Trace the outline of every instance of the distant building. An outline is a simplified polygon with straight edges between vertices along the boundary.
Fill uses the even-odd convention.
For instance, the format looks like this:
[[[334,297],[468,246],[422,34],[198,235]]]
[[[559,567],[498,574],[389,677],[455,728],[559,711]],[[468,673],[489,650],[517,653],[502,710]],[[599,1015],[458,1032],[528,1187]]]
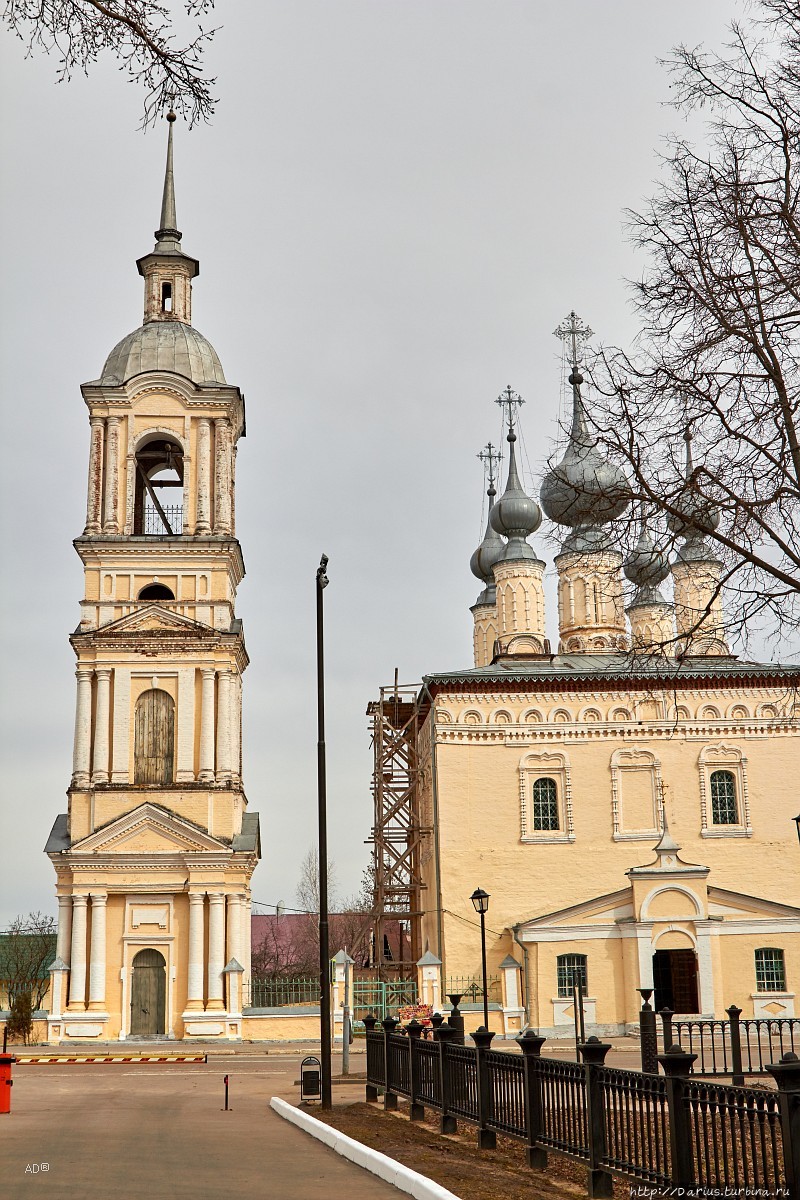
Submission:
[[[235,465],[238,439],[245,434],[244,396],[227,382],[214,347],[191,325],[191,288],[200,264],[183,250],[176,221],[171,116],[161,219],[154,250],[137,261],[144,283],[144,323],[111,350],[99,378],[81,387],[91,427],[86,527],[74,544],[85,571],[80,623],[70,639],[76,656],[77,693],[73,766],[66,812],[57,817],[45,849],[56,871],[59,915],[48,1028],[49,1040],[148,1037],[240,1037],[250,949],[250,880],[260,854],[258,814],[249,811],[241,775],[241,685],[248,658],[234,601],[245,569],[235,530]]]
[[[557,559],[560,645],[553,654],[545,634],[544,563],[527,541],[542,520],[539,505],[523,490],[515,462],[514,403],[509,405],[509,457],[506,489],[491,509],[486,535],[471,564],[484,587],[474,606],[474,666],[425,676],[414,714],[396,719],[406,738],[404,787],[413,799],[406,860],[417,874],[407,890],[417,948],[447,978],[480,978],[480,936],[469,895],[479,887],[489,893],[489,975],[502,978],[504,1030],[512,1035],[526,1020],[549,1036],[573,1028],[572,983],[575,976],[585,985],[587,1023],[606,1034],[622,1033],[637,1020],[639,987],[655,988],[655,1007],[716,1016],[735,1003],[749,1016],[792,1016],[800,980],[800,854],[795,827],[800,771],[800,668],[738,660],[728,650],[719,593],[722,566],[693,524],[689,494],[676,558],[670,565],[653,547],[645,529],[635,553],[624,564],[613,540],[614,521],[621,515],[620,482],[588,437],[577,358],[572,369],[573,421],[565,456],[541,485],[542,507],[567,532]],[[383,779],[392,779],[391,763],[376,772],[377,827]],[[671,571],[674,605],[658,588]],[[634,587],[625,609],[623,570]],[[391,711],[390,688],[382,710]]]

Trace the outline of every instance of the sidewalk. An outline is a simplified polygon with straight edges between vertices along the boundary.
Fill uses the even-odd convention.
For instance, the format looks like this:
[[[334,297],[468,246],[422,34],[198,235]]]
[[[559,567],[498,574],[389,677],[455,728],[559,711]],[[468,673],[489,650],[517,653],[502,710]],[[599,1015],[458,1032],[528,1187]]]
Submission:
[[[35,1196],[64,1200],[218,1200],[223,1196],[253,1200],[330,1200],[330,1195],[346,1195],[349,1200],[398,1200],[401,1193],[288,1124],[267,1108],[273,1094],[297,1102],[297,1063],[261,1056],[238,1064],[235,1058],[205,1065],[117,1066],[19,1066],[15,1068],[11,1115],[0,1117],[0,1169],[4,1200]],[[230,1112],[224,1112],[223,1074],[230,1074]],[[352,1087],[334,1088],[336,1099],[351,1100]]]

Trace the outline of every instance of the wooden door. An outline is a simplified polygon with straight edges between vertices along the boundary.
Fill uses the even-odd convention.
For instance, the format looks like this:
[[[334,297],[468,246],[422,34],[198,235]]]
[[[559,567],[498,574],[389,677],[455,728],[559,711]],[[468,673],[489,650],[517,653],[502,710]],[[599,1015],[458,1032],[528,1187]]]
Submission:
[[[140,696],[136,704],[134,736],[134,783],[139,784],[161,785],[173,783],[174,733],[174,702],[168,693],[160,689],[149,689]]]
[[[133,961],[133,967],[131,989],[131,1018],[130,1035],[146,1037],[165,1034],[166,992],[166,965],[163,957],[156,949],[146,949],[137,953]]]
[[[689,1013],[694,1014],[699,1012],[697,973],[697,960],[695,952],[690,949],[676,949],[669,951],[674,1003],[672,1007],[676,1013]]]

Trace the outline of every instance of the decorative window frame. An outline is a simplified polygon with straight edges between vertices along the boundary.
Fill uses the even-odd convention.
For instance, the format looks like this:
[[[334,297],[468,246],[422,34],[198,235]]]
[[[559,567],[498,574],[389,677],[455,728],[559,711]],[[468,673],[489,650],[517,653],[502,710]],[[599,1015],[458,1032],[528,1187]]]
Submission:
[[[726,743],[717,743],[703,747],[698,757],[701,826],[700,835],[704,838],[736,838],[753,836],[749,800],[746,756],[739,747]],[[733,774],[736,785],[736,795],[739,820],[736,824],[716,825],[711,822],[711,798],[710,777],[715,770],[727,770]]]
[[[613,841],[651,840],[661,834],[661,798],[663,791],[660,761],[652,751],[625,748],[614,751],[610,759]],[[624,789],[622,782],[625,771],[640,771],[650,769],[653,786],[653,825],[647,828],[637,829],[624,829]]]
[[[571,773],[569,761],[564,753],[541,751],[528,753],[520,759],[519,770],[520,822],[520,842],[536,844],[569,843],[575,842],[572,800]],[[555,779],[558,796],[559,830],[533,830],[532,825],[532,794],[533,784],[536,779],[545,777]]]

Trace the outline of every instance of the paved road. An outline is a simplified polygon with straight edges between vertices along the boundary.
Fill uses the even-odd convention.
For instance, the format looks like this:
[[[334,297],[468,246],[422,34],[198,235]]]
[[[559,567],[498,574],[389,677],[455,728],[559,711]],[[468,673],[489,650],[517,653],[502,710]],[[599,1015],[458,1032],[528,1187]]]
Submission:
[[[330,1200],[330,1196],[346,1196],[348,1200],[398,1200],[400,1192],[352,1164],[275,1115],[267,1106],[273,1094],[297,1101],[300,1055],[266,1055],[242,1048],[234,1058],[212,1057],[207,1065],[143,1066],[16,1066],[11,1115],[0,1117],[0,1192],[5,1200],[43,1196],[53,1200],[218,1200],[245,1197],[249,1200]],[[361,1085],[335,1086],[334,1101],[363,1099]],[[231,1111],[224,1113],[223,1075],[230,1074]]]

